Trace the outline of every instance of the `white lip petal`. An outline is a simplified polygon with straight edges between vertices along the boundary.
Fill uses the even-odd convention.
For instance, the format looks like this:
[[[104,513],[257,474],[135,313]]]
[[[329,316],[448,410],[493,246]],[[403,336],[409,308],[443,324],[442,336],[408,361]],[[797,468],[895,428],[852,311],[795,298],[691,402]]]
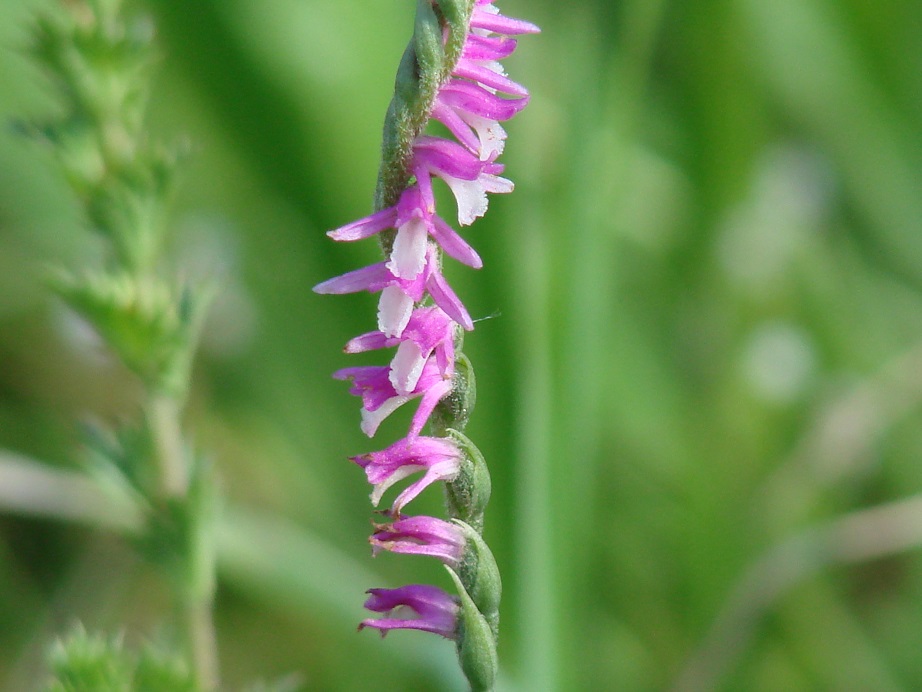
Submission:
[[[402,291],[399,286],[387,286],[382,290],[379,302],[378,317],[378,328],[386,337],[399,338],[406,327],[412,314],[413,300]]]
[[[503,152],[507,135],[506,131],[497,121],[465,113],[464,119],[476,132],[480,142],[480,149],[479,156],[482,161],[494,160]]]
[[[425,467],[418,465],[411,465],[407,464],[397,469],[385,480],[374,486],[370,496],[373,506],[377,507],[379,505],[381,498],[386,491],[395,484],[417,472],[425,469]]]
[[[488,174],[482,174],[478,180],[485,191],[493,193],[511,193],[514,189],[514,183],[510,180],[499,176]]]
[[[398,408],[413,397],[400,395],[392,397],[386,401],[374,411],[367,411],[365,408],[361,409],[361,415],[362,419],[360,427],[363,433],[369,437],[373,437],[381,423],[385,419]]]
[[[397,277],[409,280],[415,279],[424,268],[427,245],[428,231],[426,224],[421,218],[413,217],[399,228],[394,243],[390,259],[385,266]]]
[[[416,386],[422,373],[426,360],[423,356],[418,345],[413,341],[407,340],[401,342],[392,361],[389,376],[391,382],[398,394],[406,395],[412,393]]]
[[[471,225],[475,219],[484,215],[488,206],[488,202],[485,189],[479,180],[464,180],[443,174],[442,177],[454,194],[458,209],[458,222],[462,225]]]

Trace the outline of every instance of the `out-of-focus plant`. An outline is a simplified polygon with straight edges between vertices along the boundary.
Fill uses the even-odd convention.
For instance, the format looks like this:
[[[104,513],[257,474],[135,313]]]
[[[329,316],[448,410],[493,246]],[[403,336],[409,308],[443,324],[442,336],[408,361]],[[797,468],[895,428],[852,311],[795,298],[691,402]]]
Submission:
[[[151,20],[128,15],[121,0],[73,0],[37,21],[33,54],[52,77],[60,95],[60,112],[30,129],[48,147],[80,204],[86,225],[97,241],[94,255],[82,269],[56,268],[51,280],[56,293],[98,333],[104,343],[143,383],[139,419],[110,431],[94,425],[87,430],[87,473],[104,487],[129,498],[133,514],[130,536],[142,555],[161,568],[173,591],[179,646],[188,681],[181,684],[162,671],[156,673],[146,653],[136,661],[112,641],[79,631],[54,650],[54,690],[105,689],[216,689],[218,682],[217,652],[211,614],[215,583],[214,535],[215,491],[209,463],[190,446],[180,420],[189,389],[191,363],[211,290],[207,286],[187,285],[164,265],[162,248],[169,228],[167,208],[179,147],[161,147],[145,132],[149,82],[153,55]]]

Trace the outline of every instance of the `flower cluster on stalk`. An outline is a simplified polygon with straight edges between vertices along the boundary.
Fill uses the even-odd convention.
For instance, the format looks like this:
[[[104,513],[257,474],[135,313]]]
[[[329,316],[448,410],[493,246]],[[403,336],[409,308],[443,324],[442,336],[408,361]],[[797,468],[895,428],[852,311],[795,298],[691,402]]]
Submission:
[[[458,225],[467,226],[487,211],[487,193],[506,193],[514,189],[497,160],[504,148],[506,133],[501,124],[523,109],[530,99],[526,89],[508,78],[499,62],[516,48],[515,35],[538,32],[535,25],[501,15],[491,0],[456,2],[452,6],[463,7],[470,19],[463,28],[463,47],[427,105],[429,118],[444,125],[453,140],[415,132],[405,167],[407,183],[394,204],[328,233],[336,241],[355,241],[385,233],[386,260],[325,281],[314,288],[317,293],[340,294],[367,291],[379,294],[376,330],[350,339],[344,351],[354,353],[386,348],[395,350],[389,365],[343,368],[333,377],[351,382],[350,393],[362,398],[361,430],[373,438],[383,420],[404,403],[420,399],[407,435],[384,449],[351,458],[363,469],[372,488],[371,499],[376,508],[389,488],[418,473],[420,477],[406,486],[383,513],[390,522],[377,524],[370,540],[374,551],[434,556],[464,578],[465,565],[489,552],[466,518],[453,513],[451,520],[403,515],[403,508],[432,483],[468,483],[479,455],[459,430],[464,421],[436,427],[440,437],[421,434],[434,411],[459,386],[456,369],[461,332],[474,329],[470,315],[441,272],[442,254],[477,270],[483,264],[478,254],[443,217],[437,215],[433,181],[441,178],[456,200]],[[420,629],[456,639],[465,606],[464,600],[431,585],[411,585],[395,589],[371,589],[365,607],[386,617],[364,620],[359,628],[374,627],[384,634],[393,629]],[[444,25],[449,2],[431,1]],[[410,610],[416,617],[387,617]],[[444,41],[448,42],[448,29],[443,26]],[[473,590],[465,583],[465,597]]]

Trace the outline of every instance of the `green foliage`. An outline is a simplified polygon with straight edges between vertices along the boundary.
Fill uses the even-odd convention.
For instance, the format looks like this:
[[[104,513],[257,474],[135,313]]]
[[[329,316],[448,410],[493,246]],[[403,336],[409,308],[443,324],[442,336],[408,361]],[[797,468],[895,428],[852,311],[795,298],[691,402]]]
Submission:
[[[131,370],[138,374],[151,388],[183,397],[188,383],[190,362],[208,301],[204,291],[194,292],[187,288],[176,289],[167,283],[158,279],[142,280],[125,273],[104,273],[88,274],[78,277],[62,273],[52,280],[56,292],[75,310],[96,328],[107,344]]]
[[[137,661],[134,678],[134,689],[140,692],[194,692],[198,689],[188,667],[180,657],[167,655],[153,647],[149,646],[142,650]]]
[[[174,591],[183,603],[210,602],[214,592],[214,545],[215,492],[209,464],[201,459],[195,459],[187,498],[166,498],[159,500],[152,506],[146,531],[138,538],[137,544],[141,554],[166,574],[173,584]]]
[[[148,268],[157,257],[164,232],[163,204],[177,155],[151,143],[144,132],[152,48],[150,22],[127,23],[119,13],[120,2],[87,4],[81,0],[73,4],[70,11],[43,15],[36,25],[32,54],[49,71],[62,95],[62,115],[34,126],[34,132],[48,143],[61,165],[68,182],[84,204],[89,225],[110,242],[118,262],[134,270]]]
[[[63,640],[57,641],[51,649],[49,659],[53,679],[44,689],[48,692],[155,692],[196,692],[197,688],[187,668],[178,657],[164,654],[152,645],[147,645],[138,656],[127,650],[121,637],[107,637],[101,634],[88,633],[82,626],[78,626]]]
[[[133,667],[124,650],[121,640],[96,634],[89,634],[82,628],[77,628],[66,640],[56,642],[51,651],[50,662],[55,680],[47,686],[47,692],[91,692],[95,690],[110,690],[114,692],[128,692],[132,690],[133,674]]]

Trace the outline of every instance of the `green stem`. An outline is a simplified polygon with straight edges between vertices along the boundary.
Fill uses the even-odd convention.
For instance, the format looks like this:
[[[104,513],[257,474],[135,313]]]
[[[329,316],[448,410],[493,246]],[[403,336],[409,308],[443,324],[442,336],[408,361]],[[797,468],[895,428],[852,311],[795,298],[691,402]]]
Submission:
[[[455,0],[456,12],[450,17],[437,15],[430,0],[418,0],[414,34],[404,54],[398,69],[394,96],[389,106],[384,126],[381,163],[375,195],[375,211],[395,205],[411,176],[410,166],[414,142],[427,125],[435,98],[444,81],[449,78],[461,54],[474,4],[473,0]],[[393,241],[393,233],[385,233],[380,239],[387,254]],[[447,40],[443,41],[443,28],[448,30]]]
[[[187,651],[199,689],[206,692],[218,689],[219,671],[216,637],[213,619],[213,587],[216,568],[212,541],[207,529],[202,533],[200,524],[208,519],[198,515],[186,529],[193,535],[183,537],[189,553],[182,557],[188,563],[179,571],[185,583],[178,584],[177,602],[185,635]],[[160,491],[164,500],[189,505],[192,501],[190,494],[190,470],[184,448],[180,421],[181,403],[176,397],[155,390],[149,397],[148,416],[155,447],[156,464],[159,470]]]
[[[155,460],[159,472],[160,490],[164,498],[185,498],[188,492],[189,475],[183,447],[180,419],[180,403],[173,397],[160,392],[153,392],[149,399],[147,415],[155,447]]]
[[[218,654],[211,599],[194,602],[188,606],[184,615],[186,620],[188,641],[198,689],[205,691],[217,690],[219,685],[219,673]]]

